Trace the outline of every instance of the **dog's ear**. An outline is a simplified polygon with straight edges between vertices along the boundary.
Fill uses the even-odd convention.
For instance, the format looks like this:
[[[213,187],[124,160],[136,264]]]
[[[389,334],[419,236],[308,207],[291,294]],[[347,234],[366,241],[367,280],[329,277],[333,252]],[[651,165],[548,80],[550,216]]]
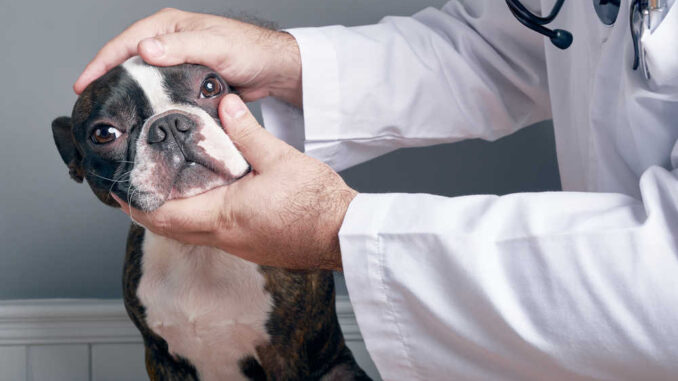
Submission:
[[[72,132],[72,121],[70,117],[63,116],[55,119],[52,123],[52,130],[55,142],[59,152],[63,160],[68,167],[70,176],[78,183],[82,183],[84,176],[83,168],[81,163],[82,157],[76,147]]]

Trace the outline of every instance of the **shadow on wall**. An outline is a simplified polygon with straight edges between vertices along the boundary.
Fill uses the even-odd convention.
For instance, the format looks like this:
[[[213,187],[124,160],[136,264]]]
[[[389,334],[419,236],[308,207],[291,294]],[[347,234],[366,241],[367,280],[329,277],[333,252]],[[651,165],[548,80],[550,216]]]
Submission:
[[[426,193],[448,196],[455,196],[475,194],[505,194],[521,192],[548,191],[555,191],[561,188],[555,153],[555,145],[552,122],[545,121],[523,129],[512,135],[494,142],[475,140],[424,148],[403,149],[341,172],[347,184],[362,192],[378,193],[391,192]]]

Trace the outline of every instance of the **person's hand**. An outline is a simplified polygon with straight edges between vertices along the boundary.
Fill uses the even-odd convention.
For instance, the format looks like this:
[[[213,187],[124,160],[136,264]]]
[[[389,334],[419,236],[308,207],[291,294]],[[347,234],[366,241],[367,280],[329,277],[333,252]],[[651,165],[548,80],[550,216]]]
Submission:
[[[341,177],[327,165],[299,152],[276,138],[261,127],[238,96],[229,94],[220,102],[219,113],[226,132],[254,169],[251,173],[232,184],[190,198],[170,201],[153,212],[147,213],[132,208],[126,203],[113,195],[127,214],[135,221],[153,232],[185,243],[216,247],[255,263],[291,269],[341,269],[341,257],[338,236],[348,206],[357,193],[345,184]]]
[[[105,45],[87,66],[74,85],[74,90],[78,95],[94,80],[132,56],[139,54],[147,63],[158,66],[168,66],[186,63],[202,64],[215,70],[231,85],[238,89],[244,101],[252,101],[271,95],[299,107],[302,103],[301,88],[301,65],[299,49],[295,39],[290,34],[272,30],[224,17],[186,12],[174,9],[165,9],[135,23]]]

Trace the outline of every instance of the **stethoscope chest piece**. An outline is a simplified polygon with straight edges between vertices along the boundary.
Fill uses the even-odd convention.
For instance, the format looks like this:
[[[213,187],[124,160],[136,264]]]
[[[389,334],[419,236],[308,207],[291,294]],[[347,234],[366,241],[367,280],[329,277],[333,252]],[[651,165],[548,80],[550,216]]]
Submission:
[[[602,22],[606,25],[610,25],[614,24],[617,18],[619,12],[620,6],[620,0],[593,0],[594,7],[598,16]]]

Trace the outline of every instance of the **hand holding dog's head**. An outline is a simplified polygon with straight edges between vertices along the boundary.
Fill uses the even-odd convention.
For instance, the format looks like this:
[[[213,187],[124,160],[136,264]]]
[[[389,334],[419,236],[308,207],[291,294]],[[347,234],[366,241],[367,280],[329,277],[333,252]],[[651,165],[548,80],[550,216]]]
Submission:
[[[109,195],[113,193],[136,208],[147,211],[154,210],[168,200],[189,197],[232,182],[248,172],[249,166],[222,129],[218,117],[218,107],[220,99],[229,92],[229,87],[218,74],[203,66],[189,64],[160,68],[147,65],[137,57],[113,69],[87,87],[75,104],[71,118],[61,117],[54,120],[52,128],[56,145],[73,179],[79,182],[85,179],[100,200],[111,206],[119,205]]]

